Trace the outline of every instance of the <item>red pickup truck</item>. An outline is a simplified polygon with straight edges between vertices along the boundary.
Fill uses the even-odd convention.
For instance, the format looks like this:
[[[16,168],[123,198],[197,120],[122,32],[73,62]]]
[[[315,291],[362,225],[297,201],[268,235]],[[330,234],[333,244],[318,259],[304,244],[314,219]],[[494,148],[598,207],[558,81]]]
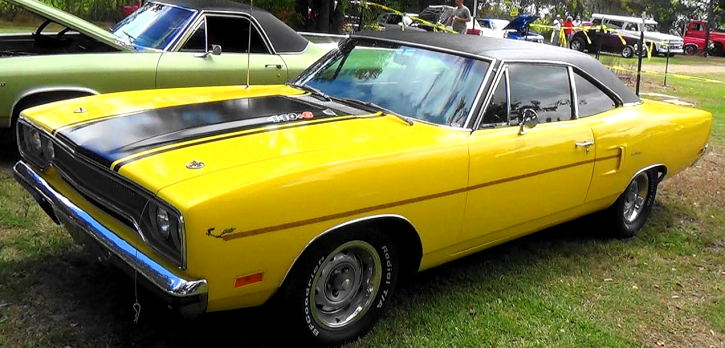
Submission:
[[[693,55],[704,50],[707,25],[707,21],[699,20],[693,20],[689,22],[683,35],[684,43],[683,48],[686,55]],[[711,31],[709,39],[710,43],[710,47],[709,54],[720,56],[725,55],[725,33],[713,31]]]

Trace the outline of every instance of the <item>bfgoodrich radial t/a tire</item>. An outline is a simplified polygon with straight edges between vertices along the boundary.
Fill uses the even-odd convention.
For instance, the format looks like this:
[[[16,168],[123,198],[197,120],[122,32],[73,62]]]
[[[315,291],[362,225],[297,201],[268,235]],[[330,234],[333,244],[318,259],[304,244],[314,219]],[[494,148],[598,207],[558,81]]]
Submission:
[[[337,345],[357,339],[367,334],[380,318],[394,292],[399,266],[395,245],[386,235],[373,231],[354,230],[342,232],[327,236],[311,245],[295,265],[286,283],[283,287],[280,300],[281,309],[290,327],[306,341],[324,345]]]
[[[637,232],[641,229],[650,215],[655,199],[659,179],[655,170],[649,170],[638,174],[634,177],[625,190],[613,205],[609,208],[608,213],[613,225],[614,231],[614,235],[619,238],[629,238],[635,236]]]

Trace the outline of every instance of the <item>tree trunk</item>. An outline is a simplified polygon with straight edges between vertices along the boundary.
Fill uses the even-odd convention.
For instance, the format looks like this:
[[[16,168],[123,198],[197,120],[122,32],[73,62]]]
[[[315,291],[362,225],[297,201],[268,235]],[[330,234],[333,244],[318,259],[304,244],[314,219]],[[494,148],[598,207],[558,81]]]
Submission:
[[[713,0],[710,0],[708,3],[707,23],[706,27],[704,52],[703,53],[704,56],[707,57],[708,53],[710,34],[710,28],[714,20],[714,17]]]
[[[331,0],[323,0],[318,19],[318,32],[327,33],[329,32],[330,22],[330,10]]]

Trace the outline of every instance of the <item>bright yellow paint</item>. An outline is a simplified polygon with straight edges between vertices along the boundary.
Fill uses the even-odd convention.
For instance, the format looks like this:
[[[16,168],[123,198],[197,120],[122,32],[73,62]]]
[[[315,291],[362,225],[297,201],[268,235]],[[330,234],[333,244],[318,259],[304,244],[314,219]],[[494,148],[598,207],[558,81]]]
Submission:
[[[181,211],[186,223],[187,268],[183,275],[209,280],[209,311],[214,311],[262,304],[277,290],[296,258],[314,238],[334,227],[361,218],[389,214],[405,217],[416,229],[423,244],[422,270],[471,253],[604,208],[612,204],[638,170],[658,163],[666,166],[670,177],[694,162],[709,137],[712,115],[704,111],[648,101],[642,105],[626,107],[583,119],[541,125],[520,136],[516,126],[472,132],[419,123],[411,127],[396,117],[373,115],[343,121],[293,128],[281,127],[276,131],[244,136],[177,149],[137,160],[121,167],[120,174],[138,183]],[[301,93],[286,86],[265,87],[225,87],[112,94],[57,103],[28,110],[23,115],[50,131],[79,120],[83,121],[167,106],[264,95]],[[52,169],[42,174],[51,185],[129,242],[162,264],[169,265],[122,225],[89,204],[69,188]],[[237,277],[264,272],[263,281],[235,288]],[[234,228],[234,232],[221,239],[205,235],[210,227],[218,231]],[[192,160],[204,161],[206,168],[190,172],[184,165]],[[595,141],[589,153],[573,144],[582,141]],[[84,114],[72,114],[80,106],[89,110]]]

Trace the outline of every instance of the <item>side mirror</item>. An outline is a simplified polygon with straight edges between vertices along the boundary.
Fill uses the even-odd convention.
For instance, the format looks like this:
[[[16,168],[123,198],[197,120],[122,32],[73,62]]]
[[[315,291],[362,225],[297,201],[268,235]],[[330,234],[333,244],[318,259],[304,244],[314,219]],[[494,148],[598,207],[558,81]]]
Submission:
[[[210,55],[218,56],[222,54],[222,47],[219,45],[212,45],[212,51],[211,51],[204,53],[199,53],[194,55],[195,58],[198,58],[205,59]]]
[[[218,56],[222,54],[222,47],[219,45],[212,45],[212,55]]]
[[[527,129],[533,129],[539,124],[539,120],[538,116],[534,110],[529,108],[527,108],[522,110],[522,116],[523,120],[520,125],[519,135],[523,135],[527,133]]]

